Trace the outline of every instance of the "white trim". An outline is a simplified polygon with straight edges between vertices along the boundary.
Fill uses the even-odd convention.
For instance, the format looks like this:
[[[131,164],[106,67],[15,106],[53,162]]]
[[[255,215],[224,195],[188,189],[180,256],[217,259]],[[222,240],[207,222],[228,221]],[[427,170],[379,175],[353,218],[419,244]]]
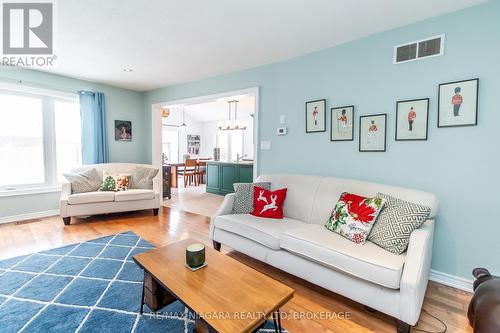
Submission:
[[[45,193],[60,192],[62,188],[61,184],[55,186],[33,187],[14,187],[14,189],[8,190],[9,189],[1,190],[0,193],[0,198],[5,197],[19,196],[26,195],[31,195]]]
[[[52,210],[37,212],[24,214],[8,216],[0,217],[0,224],[15,222],[28,220],[32,219],[41,218],[52,216],[56,216],[60,213],[59,209],[54,209],[56,210]]]
[[[46,96],[53,97],[61,99],[70,100],[74,102],[79,102],[79,95],[76,93],[72,93],[55,90],[41,88],[25,85],[22,82],[17,84],[2,82],[0,82],[0,89],[10,91],[12,91],[24,94],[28,94]]]
[[[445,35],[446,34],[442,34],[434,36],[433,36],[418,40],[414,41],[408,42],[394,46],[393,51],[393,64],[399,64],[406,63],[423,59],[426,59],[440,56],[444,55]],[[419,43],[423,41],[431,40],[437,38],[441,38],[440,51],[438,54],[423,57],[419,57],[418,54]],[[417,45],[416,52],[416,57],[412,59],[405,60],[397,62],[397,48],[404,46],[411,45],[411,44],[415,44]]]
[[[187,98],[176,100],[160,102],[151,104],[152,120],[152,165],[154,165],[161,169],[162,165],[161,157],[162,143],[162,125],[161,108],[167,106],[186,104],[201,103],[229,97],[237,95],[252,95],[255,97],[254,114],[254,133],[253,137],[254,141],[254,156],[253,169],[254,179],[258,178],[259,172],[259,163],[258,165],[260,151],[258,146],[260,135],[259,117],[260,103],[259,99],[260,91],[259,85],[254,87],[229,91],[219,93]]]
[[[429,276],[429,280],[451,287],[462,290],[468,292],[473,292],[473,281],[460,277],[434,270],[431,270]]]

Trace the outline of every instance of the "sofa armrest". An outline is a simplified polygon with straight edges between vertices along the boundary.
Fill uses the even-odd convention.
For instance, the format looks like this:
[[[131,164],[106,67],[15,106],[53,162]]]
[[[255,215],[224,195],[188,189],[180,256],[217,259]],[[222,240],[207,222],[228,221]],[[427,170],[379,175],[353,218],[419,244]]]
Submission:
[[[71,189],[71,184],[68,182],[64,182],[62,183],[61,194],[61,200],[68,200],[69,196],[72,194]]]
[[[235,196],[235,193],[230,193],[225,196],[223,201],[221,205],[217,211],[211,218],[210,228],[209,235],[210,239],[213,239],[213,235],[215,218],[218,216],[231,214],[234,200]]]
[[[428,220],[419,228],[412,232],[408,248],[400,285],[400,290],[401,294],[400,301],[400,317],[399,319],[411,325],[415,325],[419,318],[423,301],[428,283],[428,278],[431,265],[434,229],[434,220]]]
[[[161,178],[159,174],[158,175],[154,177],[152,181],[153,181],[153,190],[156,196],[156,194],[157,194],[161,196]]]
[[[71,191],[71,184],[68,182],[63,182],[62,185],[61,191],[60,206],[59,204],[60,211],[60,215],[64,217],[67,217],[67,211],[68,199],[72,192]]]

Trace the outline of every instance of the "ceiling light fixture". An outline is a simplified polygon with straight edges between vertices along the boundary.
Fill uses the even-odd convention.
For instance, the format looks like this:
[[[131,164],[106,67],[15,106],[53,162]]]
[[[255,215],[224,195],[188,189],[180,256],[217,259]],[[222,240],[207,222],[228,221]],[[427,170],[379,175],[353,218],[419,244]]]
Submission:
[[[185,108],[183,104],[182,107],[183,116],[183,120],[182,124],[179,127],[184,130],[187,130],[187,126],[185,122]]]
[[[170,114],[170,109],[166,107],[164,107],[160,110],[162,111],[162,116],[163,118],[167,118]]]
[[[133,69],[129,68],[124,68],[123,71],[126,72],[133,72]]]
[[[247,127],[245,122],[238,120],[237,112],[238,100],[230,100],[232,101],[228,101],[229,113],[229,119],[223,123],[219,121],[218,126],[219,130],[246,130]],[[234,119],[231,119],[231,116],[232,106],[234,103]]]

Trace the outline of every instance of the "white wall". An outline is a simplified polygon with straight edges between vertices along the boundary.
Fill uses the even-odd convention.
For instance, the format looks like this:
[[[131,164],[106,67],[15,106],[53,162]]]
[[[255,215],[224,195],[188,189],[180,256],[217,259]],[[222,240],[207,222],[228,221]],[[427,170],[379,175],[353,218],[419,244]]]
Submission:
[[[182,111],[175,110],[171,110],[171,114],[167,118],[163,118],[163,125],[175,125],[173,126],[165,126],[162,128],[171,131],[175,131],[179,132],[179,155],[178,160],[181,161],[183,155],[187,153],[187,134],[196,135],[201,135],[201,140],[203,145],[202,123],[193,119],[186,114],[185,120],[187,127],[187,131],[179,127],[174,127],[181,124],[183,120]]]

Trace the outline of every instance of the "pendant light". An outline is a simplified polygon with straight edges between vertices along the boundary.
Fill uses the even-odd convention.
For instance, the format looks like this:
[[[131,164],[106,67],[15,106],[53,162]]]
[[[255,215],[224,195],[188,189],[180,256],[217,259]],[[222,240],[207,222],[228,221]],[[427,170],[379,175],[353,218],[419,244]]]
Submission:
[[[237,112],[238,104],[239,100],[230,100],[232,101],[228,101],[228,110],[229,108],[228,117],[229,115],[228,120],[223,123],[218,123],[219,130],[246,130],[246,124],[238,119]],[[234,119],[231,119],[232,107],[233,103],[234,105]]]
[[[183,117],[183,121],[181,125],[179,127],[184,130],[187,130],[187,126],[185,122],[185,107],[183,103],[182,107]]]

